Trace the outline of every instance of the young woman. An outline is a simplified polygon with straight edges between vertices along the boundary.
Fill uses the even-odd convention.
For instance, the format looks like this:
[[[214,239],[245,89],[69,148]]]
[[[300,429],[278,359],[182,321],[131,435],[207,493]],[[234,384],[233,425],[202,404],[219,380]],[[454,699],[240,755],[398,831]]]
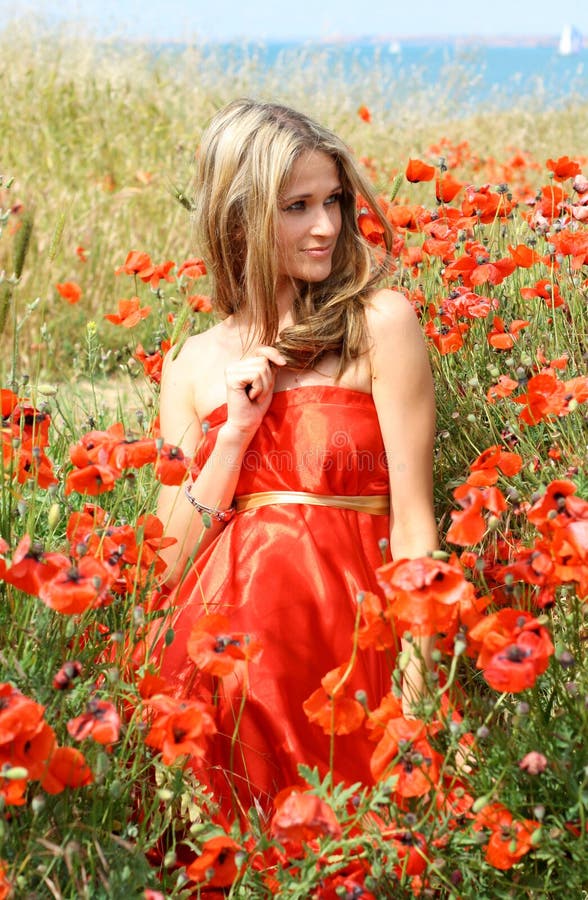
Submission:
[[[302,707],[327,672],[350,661],[358,620],[358,594],[380,591],[375,573],[389,540],[386,560],[423,556],[436,548],[437,535],[432,502],[433,387],[426,351],[416,315],[403,295],[376,286],[387,268],[383,253],[377,258],[359,233],[356,210],[358,198],[379,217],[388,247],[392,235],[367,182],[342,140],[302,114],[278,105],[238,100],[217,113],[199,149],[196,210],[197,244],[211,275],[214,308],[222,321],[206,332],[188,338],[177,357],[167,356],[161,391],[162,435],[194,459],[193,479],[179,489],[165,486],[160,494],[159,515],[176,544],[168,550],[168,583],[173,587],[168,614],[175,640],[160,651],[163,674],[186,696],[198,696],[208,688],[186,652],[192,626],[211,612],[229,617],[230,634],[248,634],[263,650],[209,690],[217,706],[218,735],[210,757],[216,789],[230,791],[245,808],[254,800],[264,807],[278,789],[298,781],[297,766],[302,762],[326,772],[332,759],[330,737],[308,718]],[[390,659],[384,653],[358,651],[349,691],[364,690],[371,709],[390,688]],[[372,745],[358,733],[335,740],[334,777],[368,781]],[[420,693],[429,647],[425,641],[405,672],[403,705],[407,715]]]

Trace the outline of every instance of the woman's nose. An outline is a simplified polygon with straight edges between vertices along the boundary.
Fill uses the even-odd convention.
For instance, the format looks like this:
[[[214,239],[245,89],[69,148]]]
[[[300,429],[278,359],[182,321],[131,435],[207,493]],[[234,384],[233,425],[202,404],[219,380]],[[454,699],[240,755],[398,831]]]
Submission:
[[[335,210],[331,214],[331,208],[327,208],[321,207],[314,217],[311,229],[313,234],[328,236],[336,235],[337,227],[334,214]]]

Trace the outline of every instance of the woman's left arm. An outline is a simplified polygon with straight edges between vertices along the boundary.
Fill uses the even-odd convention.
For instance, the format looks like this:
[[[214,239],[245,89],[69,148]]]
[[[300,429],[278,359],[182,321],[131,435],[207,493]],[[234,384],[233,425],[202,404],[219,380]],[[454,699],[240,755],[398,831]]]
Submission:
[[[435,406],[433,382],[427,351],[419,322],[408,300],[402,294],[382,289],[375,294],[366,310],[366,320],[370,344],[372,391],[387,457],[390,487],[391,515],[390,547],[393,560],[425,556],[438,548],[438,536],[433,503],[433,452],[435,429]],[[410,650],[410,660],[403,676],[403,709],[409,715],[413,705],[423,694],[425,672],[422,667],[430,668],[434,638],[421,638],[415,643],[403,642],[403,649]]]

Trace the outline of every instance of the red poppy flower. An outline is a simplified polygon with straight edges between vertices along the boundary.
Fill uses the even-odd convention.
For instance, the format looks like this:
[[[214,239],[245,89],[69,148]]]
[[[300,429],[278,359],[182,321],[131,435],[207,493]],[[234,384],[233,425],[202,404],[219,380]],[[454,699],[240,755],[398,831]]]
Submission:
[[[357,220],[359,229],[364,238],[370,243],[377,246],[384,246],[384,241],[383,236],[385,232],[384,226],[380,220],[373,211],[365,208],[359,211]]]
[[[115,270],[115,274],[118,275],[122,273],[130,275],[141,275],[141,273],[152,268],[152,262],[150,257],[147,253],[133,250],[128,253],[124,264]]]
[[[477,814],[474,826],[475,830],[490,829],[490,836],[486,851],[486,860],[497,869],[508,870],[523,856],[532,849],[532,838],[536,829],[540,827],[540,823],[526,819],[521,821],[515,820],[509,810],[500,803],[494,803],[485,807]]]
[[[171,691],[171,687],[165,679],[148,671],[141,679],[137,681],[137,688],[142,699],[148,699],[159,694],[166,694]]]
[[[519,387],[519,382],[504,375],[499,377],[497,383],[489,388],[486,396],[489,403],[494,403],[496,399],[508,397]]]
[[[533,265],[541,261],[541,256],[534,250],[530,247],[524,244],[519,244],[516,246],[509,245],[508,250],[518,268],[529,268]]]
[[[463,485],[454,491],[454,497],[462,508],[462,511],[451,511],[452,524],[448,530],[446,537],[449,542],[464,546],[468,546],[476,544],[481,540],[486,530],[486,523],[482,513],[484,506],[484,498],[482,492],[476,488]]]
[[[390,205],[386,212],[386,218],[394,227],[411,230],[415,230],[417,226],[417,217],[422,207],[398,205]]]
[[[9,881],[4,863],[0,861],[0,900],[8,900],[12,896],[13,886],[10,881]]]
[[[94,698],[88,702],[86,712],[79,716],[68,721],[67,726],[68,733],[76,740],[80,741],[90,736],[97,742],[104,745],[110,745],[118,741],[120,730],[120,716],[112,703]]]
[[[46,455],[42,447],[33,445],[24,441],[14,454],[14,463],[16,467],[16,476],[18,483],[23,484],[30,479],[34,480],[40,488],[45,489],[51,485],[56,484],[58,480],[54,473],[52,462]]]
[[[207,274],[206,266],[203,260],[197,257],[193,257],[186,260],[179,268],[177,274],[178,279],[184,276],[190,279],[195,279],[203,276]]]
[[[206,751],[206,739],[216,732],[212,708],[200,701],[183,701],[163,695],[155,695],[148,700],[147,705],[155,712],[150,730],[145,739],[147,745],[161,751],[163,761],[167,766],[180,757],[191,756],[202,758]]]
[[[60,668],[53,678],[52,684],[55,689],[60,690],[68,690],[73,686],[74,682],[82,673],[82,664],[78,661],[67,661]]]
[[[464,344],[462,335],[469,331],[469,326],[465,323],[453,323],[450,318],[443,315],[439,317],[441,324],[438,326],[431,320],[426,323],[424,329],[425,333],[433,342],[441,355],[446,355],[457,352]]]
[[[429,635],[450,631],[457,621],[460,601],[464,601],[475,592],[473,586],[467,582],[460,567],[428,557],[406,560],[398,560],[377,569],[377,576],[388,600],[391,611],[396,618],[399,635],[408,630],[417,635]]]
[[[313,895],[313,900],[337,900],[341,897],[354,898],[361,898],[361,900],[379,900],[365,885],[365,879],[370,873],[369,865],[363,860],[351,860],[343,870],[339,869],[336,874],[323,876]],[[276,882],[275,895],[279,892],[280,885]]]
[[[497,690],[518,692],[532,686],[539,675],[545,672],[554,649],[549,633],[531,614],[524,611],[507,608],[487,616],[471,629],[468,636],[471,644],[478,647],[479,652],[476,664],[482,671],[487,682]]]
[[[493,319],[493,327],[487,336],[488,341],[494,348],[502,350],[509,350],[514,346],[516,338],[520,330],[529,326],[530,320],[513,320],[507,327],[501,317],[495,316]]]
[[[235,841],[227,835],[223,834],[211,838],[204,843],[200,856],[186,868],[186,874],[191,881],[200,884],[205,884],[209,887],[230,887],[238,876],[243,864],[242,860],[237,861],[237,854],[243,855],[243,848]]]
[[[520,290],[521,297],[525,299],[539,298],[544,299],[549,307],[554,308],[558,308],[565,305],[565,302],[561,295],[558,285],[551,279],[544,278],[535,283],[534,287],[525,287]]]
[[[85,263],[87,262],[87,249],[80,245],[78,245],[75,250],[75,252],[80,262]]]
[[[577,487],[573,482],[564,479],[551,481],[542,496],[531,506],[527,513],[527,519],[541,531],[545,531],[547,526],[552,529],[556,524],[567,524],[570,518],[570,514],[567,507],[568,499],[576,493]]]
[[[564,181],[577,175],[580,175],[582,171],[580,164],[566,156],[562,156],[556,160],[548,159],[546,163],[546,167],[553,172],[554,178],[558,181]]]
[[[213,309],[210,296],[208,295],[193,294],[186,297],[186,301],[194,312],[210,313]]]
[[[331,807],[325,802],[314,795],[300,792],[295,788],[283,790],[275,799],[276,810],[271,823],[271,834],[277,841],[285,842],[307,843],[318,837],[325,835],[334,838],[341,837],[342,829]]]
[[[76,788],[89,785],[93,782],[93,775],[85,760],[84,755],[75,748],[65,747],[60,747],[55,750],[41,779],[41,787],[50,794],[59,794],[67,787]]]
[[[459,182],[448,172],[441,176],[436,177],[436,198],[441,203],[451,203],[463,187],[463,184]]]
[[[442,240],[434,238],[426,238],[421,247],[421,252],[425,253],[429,256],[435,256],[441,259],[443,263],[447,264],[453,260],[456,245],[454,240]],[[420,248],[410,248],[413,249],[418,249]]]
[[[488,684],[496,690],[502,692],[506,691],[515,693],[528,689],[534,685],[539,675],[545,672],[554,649],[548,634],[544,628],[527,623],[517,636],[515,641],[504,648],[493,656],[483,670],[483,675]]]
[[[46,605],[58,612],[69,615],[80,614],[88,609],[104,605],[107,600],[109,590],[116,577],[112,567],[107,567],[97,559],[89,555],[75,561],[65,556],[54,554],[57,570],[51,577],[40,585],[38,595]]]
[[[394,872],[398,879],[422,874],[425,870],[430,861],[427,852],[427,845],[423,833],[406,829],[387,829],[385,835],[389,844],[393,848],[398,861],[394,868]]]
[[[386,613],[379,595],[366,591],[363,595],[360,609],[363,624],[358,633],[358,646],[363,649],[370,646],[378,650],[382,650],[397,646],[398,642],[393,621]]]
[[[29,535],[25,534],[17,546],[13,554],[11,566],[7,569],[4,575],[4,580],[23,592],[37,596],[42,585],[46,581],[52,578],[59,568],[54,554],[46,554],[39,543],[33,543]]]
[[[256,661],[262,653],[261,645],[247,634],[236,634],[231,631],[229,618],[222,615],[212,614],[204,616],[193,625],[187,644],[187,653],[199,669],[212,675],[223,677],[234,672],[239,661]]]
[[[371,115],[370,111],[366,105],[362,105],[358,108],[357,113],[358,115],[364,122],[369,123],[371,122]]]
[[[149,283],[152,288],[156,290],[159,286],[161,279],[170,282],[175,282],[174,276],[170,275],[170,271],[174,268],[175,262],[168,260],[160,264],[151,266],[137,273],[139,278],[145,283]]]
[[[75,282],[67,281],[69,282],[57,283],[55,286],[60,296],[70,304],[76,304],[81,299],[82,293],[81,287]]]
[[[21,732],[12,742],[7,755],[3,754],[0,747],[0,768],[3,761],[13,766],[20,766],[27,770],[29,780],[40,779],[45,771],[48,761],[52,756],[56,747],[56,738],[54,730],[42,719],[36,728]]]
[[[69,453],[72,463],[79,468],[95,463],[102,465],[111,464],[111,456],[113,451],[125,438],[125,430],[122,423],[115,423],[104,431],[93,430],[86,432],[76,444],[70,446]]]
[[[542,551],[536,547],[519,549],[513,562],[499,568],[497,574],[504,581],[511,579],[515,581],[521,581],[540,589],[533,597],[534,604],[541,608],[551,607],[555,601],[555,588],[559,581],[555,576],[555,563],[549,554]]]
[[[26,778],[5,778],[0,768],[0,799],[4,806],[23,806],[26,802],[26,792],[28,783]]]
[[[15,437],[19,437],[23,442],[27,442],[36,447],[47,447],[49,443],[49,430],[51,418],[46,412],[42,412],[26,402],[21,400],[13,409],[10,416],[10,420],[12,424],[12,433]]]
[[[189,464],[185,457],[181,448],[167,444],[164,444],[159,453],[155,468],[155,476],[163,485],[180,485],[184,480],[189,469]]]
[[[114,314],[107,314],[103,317],[115,325],[127,328],[131,328],[135,326],[149,315],[151,310],[150,306],[140,308],[140,301],[139,297],[135,296],[129,299],[122,299],[118,301],[118,313]]]
[[[557,379],[556,375],[541,373],[532,377],[527,384],[527,392],[514,398],[514,401],[524,407],[519,414],[520,420],[526,424],[533,425],[553,415],[559,415],[564,412],[567,404],[566,396],[567,392],[565,384]]]
[[[144,569],[153,569],[156,574],[166,568],[165,562],[159,558],[159,554],[162,550],[176,543],[177,539],[170,536],[164,536],[164,525],[156,515],[147,514],[137,519],[135,529],[130,529],[136,538],[125,547],[123,553],[123,559],[130,563],[139,563]]]
[[[568,228],[550,235],[549,240],[554,247],[557,255],[567,256],[571,257],[571,268],[575,271],[581,270],[588,262],[588,232],[586,229],[580,230],[571,230]]]
[[[461,207],[463,215],[467,217],[474,217],[483,224],[491,224],[495,219],[508,216],[516,205],[513,201],[508,199],[506,195],[492,190],[489,185],[485,185],[478,189],[470,186],[465,189],[465,197]]]
[[[402,798],[417,797],[426,795],[435,788],[443,759],[431,746],[427,738],[427,729],[425,723],[417,719],[411,720],[397,718],[389,721],[372,755],[370,762],[371,773],[376,781],[384,777],[396,776],[395,793]]]
[[[146,465],[154,463],[157,459],[158,454],[155,438],[146,438],[140,439],[136,439],[126,439],[117,444],[112,453],[109,461],[117,470],[121,470],[128,468],[140,468]]]
[[[387,724],[392,719],[402,717],[403,713],[402,708],[402,701],[391,692],[383,698],[378,707],[370,712],[366,722],[365,727],[371,741],[379,741]]]
[[[116,470],[109,466],[99,465],[88,465],[83,468],[75,469],[67,475],[65,483],[65,494],[68,495],[73,492],[95,496],[113,490],[120,473]]]
[[[365,716],[365,711],[362,705],[353,697],[347,696],[347,690],[351,669],[346,663],[328,672],[321,680],[321,686],[303,702],[303,708],[309,720],[320,726],[326,734],[349,734],[358,729],[361,725]]]
[[[468,484],[476,486],[487,486],[495,484],[499,476],[499,472],[507,476],[516,475],[522,468],[522,460],[519,454],[503,450],[499,445],[493,445],[485,450],[470,466],[470,474],[467,480]]]
[[[10,684],[6,683],[0,683],[0,752],[5,753],[12,743],[22,736],[25,740],[36,733],[42,726],[44,711],[44,707],[24,695]]]
[[[11,390],[2,388],[0,391],[0,409],[2,418],[8,418],[18,404],[18,396],[13,392]]]
[[[165,340],[161,342],[160,349],[148,355],[140,343],[137,345],[134,356],[142,365],[146,376],[155,383],[159,384],[161,379],[163,360],[171,345],[171,341]]]
[[[409,159],[405,174],[408,181],[413,183],[430,181],[435,177],[436,171],[435,167],[418,160]]]

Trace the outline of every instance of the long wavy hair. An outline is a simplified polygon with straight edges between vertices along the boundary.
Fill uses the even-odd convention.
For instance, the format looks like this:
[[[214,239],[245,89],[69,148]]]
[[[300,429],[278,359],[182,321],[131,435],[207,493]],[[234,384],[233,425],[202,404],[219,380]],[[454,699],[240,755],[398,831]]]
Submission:
[[[329,351],[341,354],[337,376],[365,349],[366,333],[364,307],[367,297],[387,270],[387,253],[377,259],[358,229],[356,205],[359,194],[381,223],[385,245],[389,252],[392,241],[392,229],[380,209],[370,184],[358,168],[346,144],[333,133],[298,111],[281,105],[242,99],[231,102],[215,115],[202,138],[198,156],[194,218],[198,248],[206,262],[212,279],[213,308],[222,317],[246,311],[253,339],[276,346],[294,368],[310,367]],[[277,232],[279,201],[297,159],[308,151],[321,151],[335,160],[342,187],[342,226],[333,255],[331,273],[323,282],[299,284],[293,310],[294,323],[278,332],[278,313],[275,297],[278,274]]]

